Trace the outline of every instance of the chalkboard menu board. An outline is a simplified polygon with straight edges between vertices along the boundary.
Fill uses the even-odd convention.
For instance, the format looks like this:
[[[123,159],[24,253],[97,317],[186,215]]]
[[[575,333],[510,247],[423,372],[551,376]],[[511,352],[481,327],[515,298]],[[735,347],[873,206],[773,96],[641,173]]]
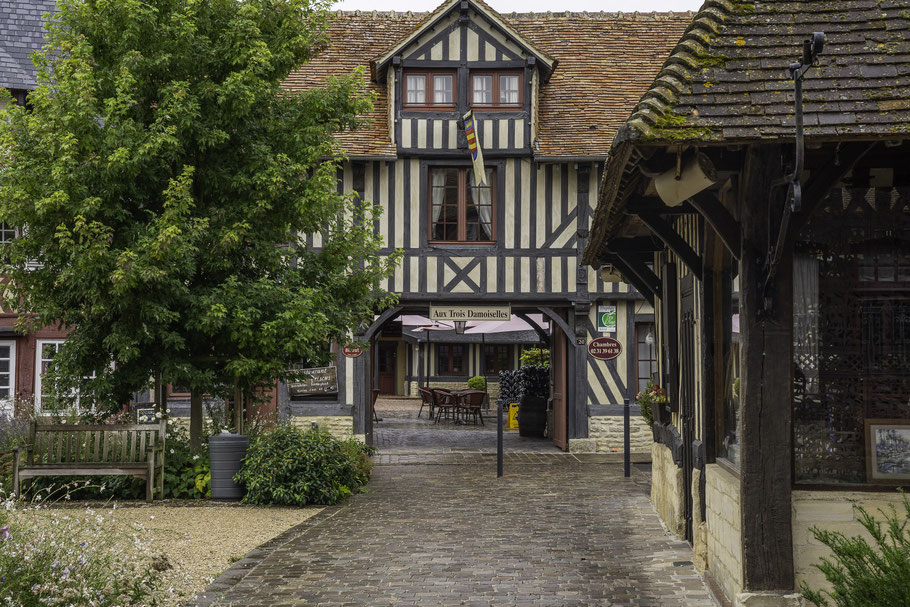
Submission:
[[[333,366],[326,367],[299,369],[297,371],[307,375],[296,381],[292,381],[288,383],[289,392],[291,397],[338,394],[337,368]]]

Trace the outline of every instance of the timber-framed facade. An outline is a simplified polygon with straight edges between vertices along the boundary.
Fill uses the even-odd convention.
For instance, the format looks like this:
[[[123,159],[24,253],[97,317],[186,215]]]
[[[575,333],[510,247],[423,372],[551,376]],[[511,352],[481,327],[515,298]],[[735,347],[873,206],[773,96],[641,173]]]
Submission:
[[[636,335],[647,335],[654,317],[649,301],[635,289],[585,268],[580,262],[603,173],[604,151],[627,109],[656,74],[654,43],[668,51],[689,18],[685,15],[529,14],[501,15],[481,1],[448,0],[430,14],[338,13],[325,51],[285,81],[289,91],[318,86],[329,76],[368,65],[367,86],[376,93],[375,109],[367,127],[339,137],[348,156],[339,175],[339,189],[383,208],[374,228],[385,244],[382,255],[403,251],[403,261],[382,288],[400,295],[399,307],[384,312],[357,337],[374,345],[358,359],[337,355],[338,394],[327,398],[282,396],[281,409],[304,424],[314,415],[338,424],[353,422],[350,431],[371,441],[372,424],[369,409],[372,388],[382,385],[386,393],[416,396],[417,385],[463,385],[471,375],[486,374],[495,395],[496,374],[491,372],[480,336],[435,335],[416,337],[399,323],[407,315],[426,315],[431,304],[508,304],[517,316],[540,315],[546,321],[540,330],[493,338],[512,350],[501,358],[516,365],[521,348],[546,338],[562,356],[553,373],[566,379],[566,389],[554,399],[553,410],[566,421],[557,445],[578,450],[612,450],[622,445],[607,442],[605,427],[619,421],[620,405],[638,391]],[[586,344],[597,336],[596,307],[609,304],[617,308],[616,335],[627,346],[618,360],[598,361],[587,355]],[[474,180],[462,116],[473,110],[489,186],[486,192]],[[642,425],[637,448],[647,450],[650,438]],[[467,358],[453,374],[452,349]],[[378,375],[394,366],[394,382],[386,384]],[[308,235],[308,246],[320,247],[320,234]],[[609,101],[593,93],[607,88],[614,91]]]
[[[796,605],[802,582],[818,589],[825,581],[813,566],[825,552],[809,531],[812,524],[853,535],[860,533],[851,506],[862,505],[871,510],[900,501],[894,487],[908,484],[898,453],[909,421],[910,369],[907,308],[910,304],[910,248],[906,236],[910,211],[907,115],[908,76],[906,3],[856,2],[834,16],[829,2],[778,3],[707,1],[612,145],[585,261],[593,267],[611,267],[654,297],[660,349],[660,375],[671,401],[657,412],[654,428],[652,501],[671,531],[692,541],[696,562],[721,599],[736,605]],[[792,67],[815,32],[826,32],[826,45],[804,77],[805,153],[797,152]]]

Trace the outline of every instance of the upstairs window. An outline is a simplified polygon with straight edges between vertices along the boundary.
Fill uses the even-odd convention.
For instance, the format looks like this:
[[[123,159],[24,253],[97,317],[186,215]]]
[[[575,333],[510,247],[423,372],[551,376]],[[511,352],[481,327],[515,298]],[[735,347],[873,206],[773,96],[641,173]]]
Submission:
[[[0,244],[9,244],[12,240],[16,238],[17,234],[17,230],[15,228],[4,222],[0,222]]]
[[[521,72],[472,72],[471,77],[471,107],[488,108],[509,108],[520,107],[522,103],[521,89],[522,77]]]
[[[404,76],[404,85],[403,106],[407,108],[440,108],[449,109],[454,108],[456,96],[455,87],[455,76],[454,71],[433,72],[423,72],[407,71]]]
[[[435,242],[470,243],[491,243],[495,241],[494,223],[495,193],[495,171],[491,168],[486,168],[486,185],[475,185],[473,167],[438,167],[430,169],[430,241]]]

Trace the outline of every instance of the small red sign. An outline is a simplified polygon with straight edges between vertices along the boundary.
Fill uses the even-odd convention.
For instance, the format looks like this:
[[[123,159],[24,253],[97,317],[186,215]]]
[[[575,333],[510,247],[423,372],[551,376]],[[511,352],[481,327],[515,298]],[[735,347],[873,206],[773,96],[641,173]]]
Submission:
[[[346,357],[351,358],[355,358],[359,357],[363,354],[363,350],[360,346],[352,345],[345,345],[342,349],[342,354]]]
[[[602,360],[611,360],[616,358],[622,353],[622,345],[617,339],[606,337],[601,337],[591,341],[588,347],[588,352],[593,357]]]

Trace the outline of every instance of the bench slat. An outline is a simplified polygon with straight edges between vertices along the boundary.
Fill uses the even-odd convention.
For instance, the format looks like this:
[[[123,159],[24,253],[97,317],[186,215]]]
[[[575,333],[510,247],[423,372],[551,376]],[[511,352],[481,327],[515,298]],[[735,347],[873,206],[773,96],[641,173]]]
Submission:
[[[135,431],[130,431],[129,434],[131,439],[130,451],[130,455],[129,462],[136,462],[137,441],[139,437],[139,432]]]
[[[58,463],[62,462],[62,449],[65,437],[66,436],[60,433],[57,437],[56,446],[56,456],[52,463]]]
[[[106,431],[102,431],[103,438],[102,445],[103,443],[102,457],[102,461],[108,461],[108,457],[110,445],[111,438],[110,433]]]
[[[120,431],[121,452],[120,453],[120,462],[124,462],[127,461],[127,452],[129,437],[129,433],[124,431]]]
[[[140,438],[139,453],[140,461],[146,461],[146,443],[148,432],[140,432]]]
[[[98,429],[99,425],[81,424],[39,424],[35,427],[37,432],[64,432],[76,430],[83,431],[93,431]],[[141,430],[160,431],[160,424],[104,424],[104,429],[110,431],[137,430]]]

